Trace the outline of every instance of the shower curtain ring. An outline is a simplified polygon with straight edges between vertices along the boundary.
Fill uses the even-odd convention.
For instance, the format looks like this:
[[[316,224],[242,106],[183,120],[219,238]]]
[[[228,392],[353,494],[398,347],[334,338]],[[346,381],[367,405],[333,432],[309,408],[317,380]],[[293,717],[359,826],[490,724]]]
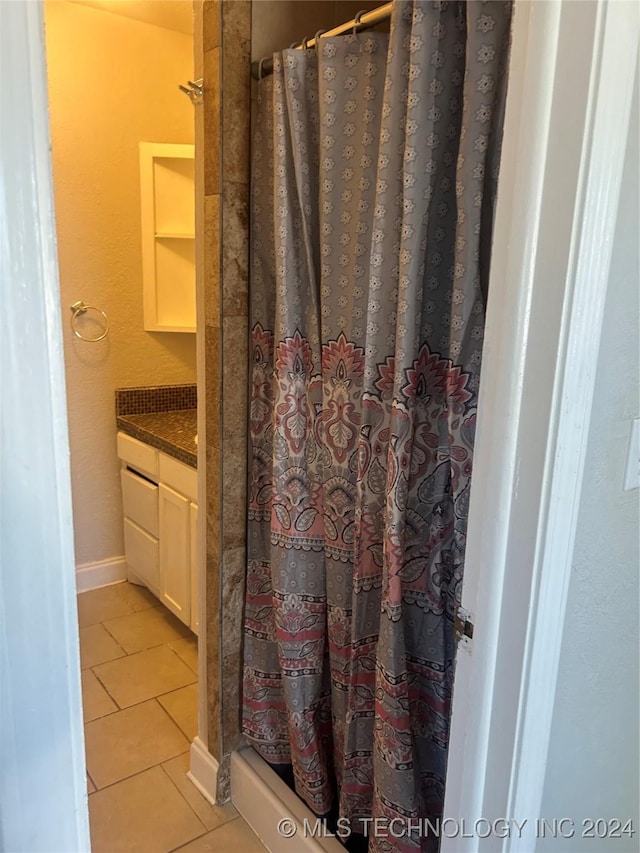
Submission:
[[[316,51],[318,50],[320,38],[323,34],[327,32],[327,30],[325,29],[321,29],[316,32],[316,33],[313,40],[314,40],[314,45],[316,49]]]
[[[366,10],[360,10],[354,17],[354,24],[352,32],[352,35],[356,35],[358,30],[358,26],[360,25],[362,16],[365,14]]]
[[[262,73],[263,71],[263,65],[266,60],[269,57],[264,57],[260,59],[258,66],[258,80],[261,80],[263,75]]]
[[[302,43],[302,50],[307,50],[308,48],[308,41],[309,41],[308,37],[304,37]]]
[[[302,46],[302,42],[296,42],[294,41],[289,47],[289,49],[296,49]]]

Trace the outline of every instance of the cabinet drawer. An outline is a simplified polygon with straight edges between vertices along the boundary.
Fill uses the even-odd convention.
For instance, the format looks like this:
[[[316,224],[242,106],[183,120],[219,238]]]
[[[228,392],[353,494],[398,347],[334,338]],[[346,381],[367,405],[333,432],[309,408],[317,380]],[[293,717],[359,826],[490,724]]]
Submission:
[[[121,477],[124,515],[154,536],[158,538],[158,486],[125,469],[121,469]]]
[[[158,451],[146,444],[122,432],[118,432],[117,439],[117,450],[119,458],[144,473],[148,474],[154,478],[157,478],[158,472]]]
[[[192,500],[197,503],[197,470],[168,456],[163,453],[159,453],[159,481]]]
[[[132,573],[145,583],[156,595],[159,591],[159,563],[158,540],[129,519],[125,517],[124,526],[125,556]]]

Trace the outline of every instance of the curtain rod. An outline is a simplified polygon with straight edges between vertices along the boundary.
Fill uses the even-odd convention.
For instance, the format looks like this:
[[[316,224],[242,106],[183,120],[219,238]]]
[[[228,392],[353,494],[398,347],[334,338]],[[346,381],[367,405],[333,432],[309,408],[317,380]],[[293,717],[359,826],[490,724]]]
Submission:
[[[393,2],[388,2],[368,12],[359,12],[354,19],[325,32],[320,31],[311,39],[304,39],[302,43],[295,45],[295,49],[313,48],[319,39],[329,37],[342,35],[352,31],[362,31],[373,27],[391,17]],[[273,61],[271,57],[266,57],[258,61],[254,61],[251,66],[252,78],[258,80],[273,73]]]

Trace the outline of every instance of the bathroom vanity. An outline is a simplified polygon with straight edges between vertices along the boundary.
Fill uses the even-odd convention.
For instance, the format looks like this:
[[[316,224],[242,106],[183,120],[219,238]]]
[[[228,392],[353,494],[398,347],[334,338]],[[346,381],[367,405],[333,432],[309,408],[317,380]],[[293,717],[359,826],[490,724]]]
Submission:
[[[121,463],[121,478],[124,518],[124,543],[130,581],[142,584],[149,588],[167,608],[196,633],[198,629],[197,525],[196,411],[193,407],[187,410],[118,414],[117,452]]]

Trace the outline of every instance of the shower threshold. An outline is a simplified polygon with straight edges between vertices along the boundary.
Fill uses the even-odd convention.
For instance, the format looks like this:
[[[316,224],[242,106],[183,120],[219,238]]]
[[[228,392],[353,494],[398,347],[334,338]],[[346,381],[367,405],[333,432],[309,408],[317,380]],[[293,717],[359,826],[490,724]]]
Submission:
[[[318,818],[263,759],[250,746],[231,754],[231,791],[232,803],[271,853],[345,853],[345,847],[333,836],[323,836],[321,825]]]

